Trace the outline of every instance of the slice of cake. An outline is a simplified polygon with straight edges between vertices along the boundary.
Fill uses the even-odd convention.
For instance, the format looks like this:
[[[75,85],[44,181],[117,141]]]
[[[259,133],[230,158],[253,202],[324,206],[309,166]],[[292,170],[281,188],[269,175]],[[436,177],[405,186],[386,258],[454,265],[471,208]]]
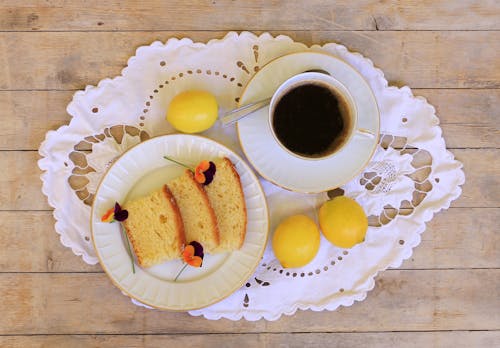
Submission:
[[[190,170],[186,170],[184,174],[167,184],[173,195],[178,205],[184,224],[184,229],[187,243],[194,241],[199,242],[207,253],[212,253],[219,244],[219,231],[215,214],[204,189],[198,182],[196,182]]]
[[[247,219],[246,206],[239,175],[234,167],[233,163],[227,158],[222,158],[216,162],[216,171],[212,182],[204,187],[206,191],[217,218],[220,236],[220,245],[214,252],[225,252],[239,249],[243,244],[245,238]]]
[[[185,243],[184,228],[181,215],[175,199],[168,187],[165,184],[162,189],[154,192],[149,195],[126,203],[124,207],[129,213],[128,218],[123,222],[126,232],[134,251],[140,266],[147,267],[180,257],[182,251]]]

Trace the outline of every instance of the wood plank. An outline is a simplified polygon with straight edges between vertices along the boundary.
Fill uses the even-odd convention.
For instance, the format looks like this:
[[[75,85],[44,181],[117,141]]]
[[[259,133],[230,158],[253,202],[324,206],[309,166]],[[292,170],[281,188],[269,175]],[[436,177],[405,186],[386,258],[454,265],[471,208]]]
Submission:
[[[147,0],[139,2],[102,1],[70,2],[36,0],[24,5],[15,0],[3,0],[0,9],[0,30],[166,30],[205,30],[209,28],[216,30],[230,30],[236,28],[245,28],[249,30],[321,30],[344,29],[367,30],[457,30],[499,29],[498,15],[500,14],[500,7],[496,1],[434,1],[430,0],[401,2],[368,0],[357,2],[355,8],[349,0],[327,2],[319,0],[290,2],[274,0],[245,2],[238,2],[226,0],[212,1],[187,1],[171,0],[167,2]]]
[[[434,105],[436,109],[436,113],[440,119],[441,125],[460,124],[482,125],[494,127],[498,127],[498,121],[499,113],[497,105],[500,101],[500,89],[422,89],[412,88],[414,95],[425,97],[430,104]]]
[[[51,210],[46,197],[41,190],[42,183],[40,179],[41,171],[38,167],[37,162],[40,158],[37,152],[33,151],[0,151],[0,168],[7,168],[0,177],[0,210]]]
[[[3,125],[0,130],[0,150],[34,150],[38,149],[41,143],[45,138],[47,131],[57,129],[61,126],[68,124],[72,117],[66,113],[66,107],[72,99],[74,91],[2,91],[0,94],[0,123]]]
[[[167,334],[155,335],[76,335],[20,336],[0,336],[0,346],[15,348],[34,347],[72,347],[76,348],[127,347],[149,347],[166,346],[170,348],[191,346],[208,348],[231,347],[250,348],[259,347],[358,347],[385,348],[391,346],[410,348],[432,347],[437,348],[451,347],[456,348],[485,347],[494,347],[500,340],[500,331],[455,331],[453,332],[392,332],[370,333],[298,333],[224,334],[194,334],[171,335]]]
[[[462,194],[459,199],[454,201],[451,206],[456,207],[500,207],[500,175],[500,164],[497,158],[500,154],[499,150],[493,149],[477,150],[469,149],[457,150],[451,150],[457,160],[462,162],[466,178],[465,183],[462,188]]]
[[[500,208],[452,208],[440,213],[428,223],[426,231],[422,235],[421,244],[415,249],[411,258],[405,261],[401,269],[493,268],[500,268],[500,235],[490,226],[495,226],[500,219]],[[0,212],[0,245],[9,245],[0,256],[0,272],[102,272],[100,265],[90,266],[60,243],[58,236],[54,229],[54,220],[50,211],[26,212]],[[26,243],[26,238],[29,234],[30,243]]]
[[[101,267],[97,265],[92,266],[85,263],[81,257],[74,255],[70,249],[62,245],[59,239],[59,235],[54,231],[54,225],[55,221],[50,211],[22,211],[18,212],[0,212],[0,245],[8,245],[0,255],[0,272],[102,272]],[[29,235],[29,243],[27,238]]]
[[[7,172],[0,177],[0,210],[50,210],[46,199],[41,190],[41,182],[39,178],[41,172],[36,163],[40,156],[35,151],[0,151],[0,168],[8,168]],[[457,159],[464,164],[466,180],[461,197],[452,203],[452,207],[500,207],[500,179],[498,175],[500,171],[497,159],[500,153],[500,149],[455,149],[451,151]]]
[[[0,292],[2,296],[2,315],[0,319],[0,335],[48,334],[102,334],[201,333],[205,332],[216,333],[303,332],[342,332],[468,330],[498,330],[500,323],[500,299],[497,295],[499,290],[500,269],[484,270],[392,270],[384,272],[377,278],[375,289],[369,293],[366,300],[347,308],[343,307],[333,312],[299,311],[292,316],[272,322],[261,320],[256,322],[220,320],[212,321],[199,317],[192,317],[185,313],[169,313],[135,306],[113,286],[104,274],[87,273],[79,274],[0,274]]]
[[[371,59],[378,68],[382,69],[389,84],[399,86],[407,85],[413,88],[495,88],[500,85],[500,62],[497,57],[498,47],[491,47],[492,51],[485,49],[485,45],[500,45],[500,32],[339,32],[335,33],[323,32],[315,32],[310,35],[312,43],[325,43],[334,41],[344,45],[352,51],[356,51]],[[484,70],[485,65],[490,68]]]
[[[496,106],[500,104],[500,89],[488,89],[484,90],[470,89],[413,89],[414,95],[425,97],[429,103],[436,108],[436,113],[440,120],[440,125],[443,130],[443,134],[448,148],[500,147],[500,128],[498,124],[499,114],[498,107]]]
[[[371,58],[376,65],[384,71],[388,80],[397,85],[408,85],[415,88],[500,88],[500,64],[497,54],[500,49],[500,31],[450,32],[405,32],[401,31],[381,32],[341,32],[325,31],[317,32],[295,31],[279,31],[272,34],[286,34],[299,41],[309,44],[316,43],[320,44],[336,41]],[[0,32],[0,90],[38,89],[83,89],[87,84],[96,85],[102,78],[118,76],[129,58],[138,46],[150,44],[154,40],[166,41],[169,37],[190,37],[196,41],[204,42],[209,39],[223,37],[226,32],[44,32],[38,33],[16,32]]]
[[[489,147],[500,148],[500,131],[498,125],[498,113],[497,106],[500,102],[500,89],[414,89],[414,95],[426,97],[431,104],[435,106],[440,120],[446,142],[449,148],[474,148]],[[0,91],[0,122],[3,126],[0,130],[0,150],[36,150],[44,139],[47,130],[54,130],[63,125],[69,123],[71,117],[66,113],[66,106],[71,101],[74,91]]]
[[[401,268],[406,269],[479,268],[500,268],[500,234],[491,226],[495,226],[500,219],[500,208],[451,208],[449,210],[438,213],[427,225],[426,231],[421,236],[421,244],[413,250],[413,255],[403,263]]]

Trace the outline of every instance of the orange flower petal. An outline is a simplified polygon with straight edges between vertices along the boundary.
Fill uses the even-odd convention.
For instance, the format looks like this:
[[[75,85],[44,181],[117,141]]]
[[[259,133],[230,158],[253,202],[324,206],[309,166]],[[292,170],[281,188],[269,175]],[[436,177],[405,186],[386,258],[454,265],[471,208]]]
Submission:
[[[184,249],[182,255],[183,256],[183,260],[187,263],[193,258],[195,251],[194,247],[191,245],[187,245]]]
[[[114,216],[114,208],[115,207],[111,208],[101,217],[101,221],[104,222],[109,222],[113,220]]]
[[[205,183],[206,179],[204,174],[202,172],[200,173],[201,172],[196,172],[194,177],[197,182],[201,184]]]
[[[191,266],[194,267],[201,267],[202,263],[202,258],[198,256],[193,256],[189,261],[185,261]]]
[[[197,168],[200,168],[202,172],[203,171],[206,171],[210,166],[210,162],[206,160],[201,161],[198,165]]]

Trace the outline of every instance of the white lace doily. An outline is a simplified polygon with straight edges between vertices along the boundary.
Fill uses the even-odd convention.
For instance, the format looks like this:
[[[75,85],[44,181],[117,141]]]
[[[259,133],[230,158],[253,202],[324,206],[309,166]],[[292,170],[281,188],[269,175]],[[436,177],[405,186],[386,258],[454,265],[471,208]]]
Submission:
[[[272,37],[269,33],[258,36],[246,32],[239,34],[230,32],[223,39],[202,43],[195,43],[188,39],[171,39],[164,43],[158,42],[139,48],[119,77],[103,80],[96,86],[87,86],[85,90],[77,92],[66,110],[73,117],[69,125],[49,132],[40,147],[43,191],[54,210],[56,232],[60,234],[61,242],[88,263],[98,263],[90,237],[90,207],[98,183],[107,166],[127,148],[147,138],[174,132],[165,119],[166,108],[172,98],[182,90],[197,88],[212,91],[224,111],[235,107],[242,89],[256,71],[272,59],[288,53],[307,50],[325,51],[348,62],[363,75],[374,91],[381,113],[381,136],[380,145],[366,170],[342,188],[345,195],[355,198],[369,215],[370,226],[365,241],[349,250],[337,248],[322,239],[319,253],[312,263],[300,269],[283,269],[274,257],[269,245],[255,273],[242,288],[225,300],[206,308],[190,312],[213,320],[218,318],[257,320],[261,318],[274,321],[283,314],[293,314],[297,309],[334,310],[340,305],[349,306],[356,300],[362,300],[374,286],[374,278],[378,272],[389,267],[399,267],[403,260],[411,256],[413,248],[420,243],[420,235],[435,212],[446,208],[460,195],[464,177],[462,166],[446,149],[434,108],[423,98],[413,96],[409,87],[390,88],[381,70],[375,68],[370,60],[337,44],[308,47],[285,36]],[[325,194],[311,195],[292,193],[263,182],[270,209],[271,231],[283,217],[300,212],[315,216],[315,209],[328,198]],[[234,127],[224,128],[217,125],[203,134],[222,143],[242,155]]]

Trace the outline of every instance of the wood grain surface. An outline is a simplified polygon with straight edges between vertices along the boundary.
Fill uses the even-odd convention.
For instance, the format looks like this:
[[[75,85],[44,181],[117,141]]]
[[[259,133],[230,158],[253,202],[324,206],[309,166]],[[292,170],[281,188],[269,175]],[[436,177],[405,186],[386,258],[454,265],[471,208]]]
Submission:
[[[347,46],[352,50],[361,52],[372,60],[376,66],[382,69],[390,83],[398,85],[409,85],[414,88],[500,88],[500,64],[498,60],[498,51],[500,51],[500,32],[496,31],[355,31],[270,31],[273,35],[283,34],[308,45],[329,43],[333,41]],[[0,90],[48,89],[52,90],[83,89],[87,84],[96,85],[101,79],[118,75],[125,66],[129,57],[134,55],[138,46],[147,45],[156,40],[163,41],[171,37],[188,37],[195,41],[205,42],[213,38],[222,38],[227,32],[183,31],[169,31],[165,32],[135,31],[127,32],[115,31],[108,32],[0,32]],[[463,59],[469,55],[471,59]]]
[[[500,55],[500,2],[494,0],[326,1],[322,0],[300,1],[158,0],[128,1],[2,0],[0,4],[0,123],[0,235],[0,347],[183,347],[187,346],[212,347],[492,347],[500,345],[500,179]],[[256,322],[220,320],[212,321],[186,314],[149,310],[135,306],[113,286],[99,265],[88,265],[61,244],[55,231],[51,208],[41,190],[38,148],[48,130],[54,130],[70,121],[66,108],[76,90],[97,84],[101,79],[118,75],[139,46],[176,37],[188,37],[201,42],[222,37],[230,30],[287,35],[308,45],[337,42],[370,58],[394,86],[411,86],[415,95],[425,97],[436,108],[448,149],[464,164],[466,179],[462,195],[446,210],[439,213],[428,223],[420,244],[400,268],[383,271],[376,279],[376,285],[364,301],[332,312],[301,311],[273,322],[261,320]]]

